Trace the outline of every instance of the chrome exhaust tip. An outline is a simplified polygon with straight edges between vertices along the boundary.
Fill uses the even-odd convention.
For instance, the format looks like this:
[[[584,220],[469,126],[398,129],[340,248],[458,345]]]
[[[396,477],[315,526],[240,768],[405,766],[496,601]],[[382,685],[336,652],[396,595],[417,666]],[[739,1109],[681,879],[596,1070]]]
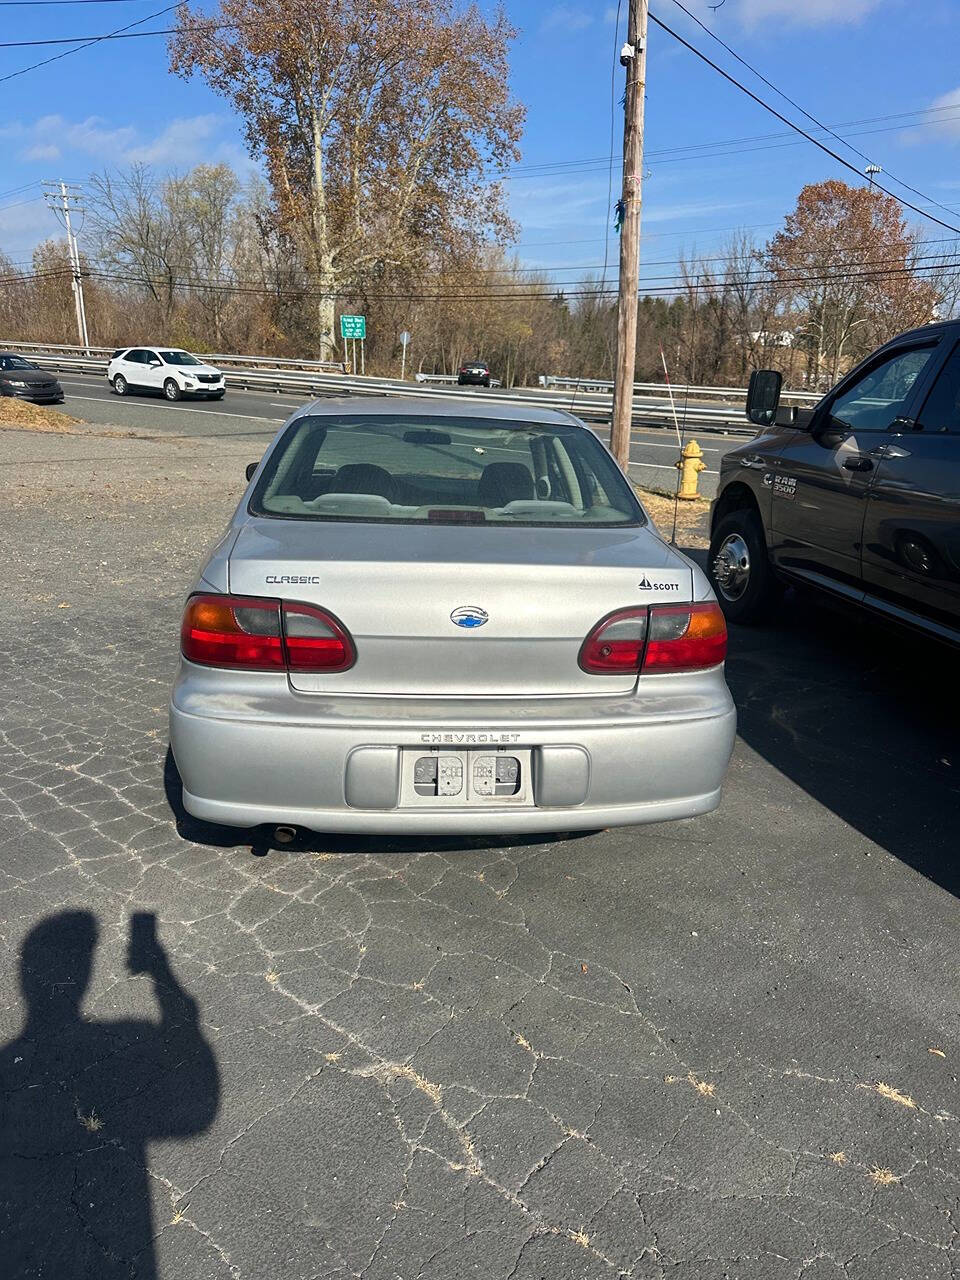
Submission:
[[[297,828],[289,825],[279,825],[275,827],[274,836],[276,843],[282,845],[287,845],[291,843],[296,839],[297,833]]]

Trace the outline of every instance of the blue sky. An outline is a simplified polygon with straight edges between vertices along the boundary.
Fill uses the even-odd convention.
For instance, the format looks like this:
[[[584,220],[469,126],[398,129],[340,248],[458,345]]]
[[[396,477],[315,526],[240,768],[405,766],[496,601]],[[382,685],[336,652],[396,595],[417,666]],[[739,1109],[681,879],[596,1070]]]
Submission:
[[[948,207],[960,207],[960,3],[950,0],[726,0],[714,13],[704,0],[685,0],[722,38],[784,90],[891,172]],[[162,173],[222,159],[249,173],[239,130],[226,105],[199,82],[184,83],[167,72],[165,40],[157,38],[101,44],[0,84],[0,249],[19,262],[56,226],[31,183],[54,177],[81,183],[94,169],[145,160]],[[749,228],[760,239],[773,233],[803,183],[844,174],[835,163],[806,142],[784,144],[783,127],[654,26],[650,30],[642,272],[652,277],[669,273],[680,251],[717,252],[733,228]],[[506,9],[521,32],[513,53],[514,92],[529,108],[521,165],[508,181],[511,209],[520,226],[518,254],[565,282],[603,263],[607,205],[611,67],[616,38],[616,0],[507,0]],[[163,0],[28,7],[2,5],[4,40],[101,33],[156,12]],[[682,14],[672,0],[653,0],[652,11],[770,100],[773,96]],[[0,78],[59,50],[0,49]],[[619,153],[622,115],[617,105],[615,133]],[[925,235],[936,239],[948,233],[927,224]],[[616,237],[610,237],[611,272],[615,271]],[[622,93],[623,73],[616,67],[616,98]],[[162,16],[144,25],[147,30],[170,22]],[[934,210],[948,222],[960,219]]]

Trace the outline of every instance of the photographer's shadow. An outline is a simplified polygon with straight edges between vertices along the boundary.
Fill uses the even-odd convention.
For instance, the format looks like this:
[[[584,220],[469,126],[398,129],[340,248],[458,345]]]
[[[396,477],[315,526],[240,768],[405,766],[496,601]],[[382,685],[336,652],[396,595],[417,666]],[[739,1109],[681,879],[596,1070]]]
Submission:
[[[220,1077],[214,1056],[200,1029],[196,1002],[180,986],[157,939],[153,915],[133,915],[128,963],[132,972],[151,975],[160,1020],[99,1021],[85,1018],[81,1011],[98,937],[97,920],[87,911],[73,911],[49,917],[33,928],[22,947],[20,975],[27,1020],[19,1036],[0,1049],[0,1272],[8,1280],[50,1276],[60,1280],[153,1279],[157,1274],[153,1239],[164,1224],[152,1222],[147,1167],[147,1144],[155,1140],[187,1137],[205,1131],[217,1113]]]

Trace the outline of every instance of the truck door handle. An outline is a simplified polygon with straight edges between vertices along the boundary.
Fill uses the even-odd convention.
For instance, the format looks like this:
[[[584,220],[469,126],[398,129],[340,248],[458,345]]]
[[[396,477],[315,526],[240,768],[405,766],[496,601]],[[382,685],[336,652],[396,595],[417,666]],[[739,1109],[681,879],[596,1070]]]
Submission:
[[[842,464],[844,468],[850,471],[863,472],[871,470],[874,465],[873,461],[868,457],[863,455],[848,456]]]

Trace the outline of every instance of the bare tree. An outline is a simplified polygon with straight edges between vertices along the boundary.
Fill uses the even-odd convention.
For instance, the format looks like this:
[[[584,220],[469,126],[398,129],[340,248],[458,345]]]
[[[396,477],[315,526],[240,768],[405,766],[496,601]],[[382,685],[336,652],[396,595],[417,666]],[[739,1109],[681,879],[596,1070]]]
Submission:
[[[495,177],[516,157],[524,110],[509,97],[507,48],[515,33],[502,11],[488,21],[475,5],[458,13],[450,0],[222,0],[212,22],[223,25],[212,39],[210,15],[179,9],[179,33],[171,40],[171,67],[183,77],[199,74],[239,110],[251,153],[264,160],[270,180],[277,230],[294,240],[314,285],[318,342],[325,355],[333,350],[336,297],[393,268],[415,269],[435,251],[468,239],[478,246],[485,233],[501,239],[513,232]]]

